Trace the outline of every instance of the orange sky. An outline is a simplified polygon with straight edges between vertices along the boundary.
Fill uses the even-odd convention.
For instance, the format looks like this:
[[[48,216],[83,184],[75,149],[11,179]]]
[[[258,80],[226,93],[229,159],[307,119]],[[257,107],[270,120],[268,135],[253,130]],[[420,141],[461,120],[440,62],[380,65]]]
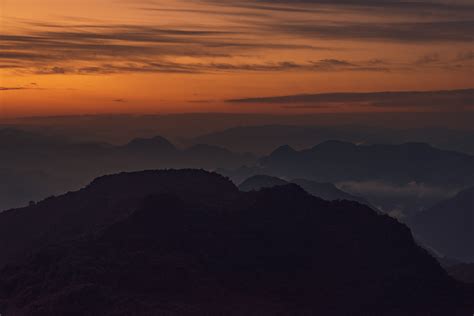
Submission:
[[[143,1],[139,0],[0,0],[0,116],[9,116],[94,113],[154,113],[219,111],[224,112],[277,112],[320,111],[327,112],[372,110],[368,108],[355,109],[342,105],[338,107],[304,110],[268,104],[228,104],[225,100],[238,98],[346,91],[443,90],[473,88],[474,35],[474,7],[463,1],[446,5],[430,2],[423,6],[393,5],[387,6],[383,0],[377,6],[373,2],[355,1],[350,6],[338,0],[329,5],[317,0],[267,2],[260,0],[191,1],[184,0]]]

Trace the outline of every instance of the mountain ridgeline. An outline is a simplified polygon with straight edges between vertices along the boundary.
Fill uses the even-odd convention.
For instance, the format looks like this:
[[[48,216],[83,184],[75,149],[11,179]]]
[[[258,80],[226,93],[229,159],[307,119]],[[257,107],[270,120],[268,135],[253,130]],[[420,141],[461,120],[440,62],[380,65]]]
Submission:
[[[269,155],[260,159],[259,165],[271,174],[280,175],[293,178],[305,178],[334,183],[345,181],[354,181],[377,180],[403,184],[413,182],[444,186],[450,185],[460,187],[474,184],[474,156],[450,151],[441,150],[422,143],[408,143],[400,145],[357,145],[350,143],[338,141],[326,141],[309,149],[298,151],[288,146],[282,146],[278,148]]]
[[[229,177],[238,184],[251,176],[264,174],[284,179],[304,179],[321,183],[334,183],[339,189],[356,196],[361,196],[379,209],[400,219],[406,221],[416,214],[433,206],[437,203],[454,195],[460,190],[474,185],[474,156],[457,152],[441,150],[422,143],[410,143],[398,145],[359,145],[338,141],[327,141],[308,149],[302,150],[297,150],[287,145],[281,146],[267,156],[260,158],[255,166],[244,166],[234,169],[218,169],[218,172]]]
[[[241,191],[257,191],[264,188],[270,188],[276,186],[286,185],[292,183],[298,185],[310,194],[325,200],[333,201],[334,200],[341,200],[356,201],[365,205],[370,206],[369,202],[363,198],[355,196],[338,189],[337,187],[330,183],[320,183],[304,179],[295,179],[290,181],[286,181],[278,178],[264,175],[257,175],[247,179],[238,186]]]
[[[199,170],[165,170],[125,173],[99,178],[82,190],[40,202],[34,205],[0,214],[1,248],[4,267],[0,272],[0,313],[7,316],[40,315],[284,315],[307,314],[340,315],[473,315],[472,287],[453,280],[430,254],[415,243],[409,229],[391,217],[377,213],[368,207],[353,201],[327,201],[308,194],[296,184],[287,184],[244,193],[227,179],[217,174]]]
[[[313,125],[290,125],[280,124],[238,126],[210,133],[191,139],[188,143],[203,143],[227,148],[239,152],[253,152],[260,155],[266,155],[282,144],[286,144],[299,150],[310,147],[328,140],[335,139],[342,141],[361,144],[401,144],[409,142],[429,143],[435,147],[449,150],[453,150],[474,155],[474,130],[458,130],[438,127],[408,128],[392,128],[363,125],[329,125],[325,124]]]

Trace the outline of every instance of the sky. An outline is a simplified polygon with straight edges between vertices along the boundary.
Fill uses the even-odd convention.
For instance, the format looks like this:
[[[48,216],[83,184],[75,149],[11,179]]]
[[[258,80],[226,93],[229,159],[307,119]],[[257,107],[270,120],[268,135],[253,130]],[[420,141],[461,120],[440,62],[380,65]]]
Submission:
[[[204,0],[200,1],[184,0],[0,0],[0,117],[117,113],[174,113],[207,112],[250,113],[331,113],[403,111],[425,112],[436,111],[472,111],[474,106],[474,3],[469,0],[331,0]]]

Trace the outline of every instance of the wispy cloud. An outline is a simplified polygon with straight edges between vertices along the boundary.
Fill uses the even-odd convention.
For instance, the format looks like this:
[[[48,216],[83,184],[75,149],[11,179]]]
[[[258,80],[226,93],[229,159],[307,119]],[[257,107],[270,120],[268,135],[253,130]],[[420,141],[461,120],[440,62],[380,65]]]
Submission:
[[[205,58],[232,57],[254,50],[269,49],[290,49],[323,50],[328,48],[307,45],[293,44],[265,43],[247,39],[243,31],[223,30],[206,30],[196,26],[191,30],[134,25],[118,25],[98,26],[94,25],[62,26],[47,24],[44,31],[35,31],[28,35],[0,35],[1,44],[0,61],[4,68],[24,69],[37,74],[65,74],[69,73],[86,74],[104,74],[124,72],[154,72],[193,73],[206,71],[230,70],[232,64],[216,63],[201,64],[195,63],[180,63],[168,60],[172,58],[183,57]],[[275,67],[265,66],[234,64],[234,70],[274,70]]]
[[[423,91],[404,91],[382,92],[374,92],[362,93],[348,92],[313,94],[305,94],[281,96],[238,99],[229,100],[226,102],[237,104],[278,104],[282,105],[286,108],[301,109],[309,109],[313,108],[318,109],[322,107],[354,106],[365,106],[389,108],[436,108],[453,110],[457,108],[467,108],[474,109],[474,89],[465,89],[463,90]]]
[[[419,22],[397,22],[391,23],[369,22],[332,22],[334,21],[323,22],[311,20],[302,20],[298,21],[291,21],[267,25],[268,28],[275,31],[305,37],[312,36],[327,40],[360,40],[406,42],[466,42],[466,43],[474,41],[474,20],[464,21],[441,21]]]
[[[190,74],[210,72],[255,72],[300,71],[316,72],[347,71],[387,72],[426,67],[462,67],[473,59],[468,51],[448,62],[443,60],[442,56],[423,56],[411,64],[381,62],[376,55],[372,62],[341,58],[335,51],[343,48],[333,43],[343,41],[358,42],[435,43],[472,43],[474,39],[474,6],[462,1],[453,4],[441,1],[410,2],[394,0],[280,0],[276,1],[258,0],[240,0],[204,1],[182,1],[183,7],[167,7],[152,1],[137,2],[135,8],[153,14],[177,14],[180,19],[176,24],[152,24],[101,23],[85,20],[80,23],[61,24],[34,21],[23,24],[21,32],[3,32],[0,36],[0,68],[22,73],[49,75],[80,74],[85,75],[98,75],[122,73],[175,73]],[[194,20],[215,18],[215,23],[190,23],[186,18],[189,14]],[[384,18],[373,18],[371,10],[375,10],[375,16]],[[317,58],[307,57],[317,53]],[[274,53],[285,50],[285,54]]]
[[[20,90],[24,90],[29,88],[21,87],[0,87],[0,91],[5,91]]]

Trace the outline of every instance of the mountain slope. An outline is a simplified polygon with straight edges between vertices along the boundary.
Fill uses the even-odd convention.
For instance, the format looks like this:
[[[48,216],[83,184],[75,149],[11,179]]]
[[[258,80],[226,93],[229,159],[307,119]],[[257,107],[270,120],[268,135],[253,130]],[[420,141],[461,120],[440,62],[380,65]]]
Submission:
[[[264,188],[269,188],[277,186],[286,185],[290,183],[286,181],[275,177],[264,175],[257,175],[249,178],[243,181],[239,186],[239,190],[246,192],[252,191],[256,191],[260,190]]]
[[[463,261],[474,262],[474,187],[462,191],[452,198],[441,202],[432,208],[421,213],[413,219],[412,226],[422,242],[432,247],[446,256],[456,258]]]
[[[448,273],[454,278],[462,282],[470,283],[474,283],[474,264],[456,264],[458,265],[454,265],[447,268]]]
[[[263,188],[270,188],[276,186],[283,185],[291,183],[296,184],[312,195],[329,201],[338,200],[356,201],[365,205],[370,206],[370,203],[364,199],[350,194],[338,189],[337,187],[330,183],[320,183],[304,179],[298,179],[287,181],[275,177],[263,175],[259,175],[248,178],[239,185],[239,189],[246,192],[254,190],[257,191]]]
[[[133,211],[93,233],[45,246],[34,255],[0,271],[0,313],[7,315],[154,315],[160,314],[183,315],[217,314],[236,315],[314,314],[329,315],[472,315],[472,302],[466,299],[470,289],[453,281],[430,255],[416,244],[407,228],[388,216],[381,215],[358,203],[345,201],[328,202],[309,195],[296,185],[288,185],[252,192],[240,192],[227,180],[215,174],[190,170],[132,173],[101,178],[82,191],[53,199],[48,203],[61,205],[62,210],[74,209],[82,201],[88,201],[80,210],[92,209],[98,214],[109,208],[109,214],[122,213],[110,210],[124,205],[124,200],[135,199]],[[16,216],[22,217],[34,209],[15,210]],[[45,206],[35,213],[45,213],[49,209]]]
[[[320,183],[312,181],[305,179],[295,179],[291,181],[291,182],[300,186],[308,192],[308,193],[326,200],[344,200],[355,201],[368,206],[372,205],[365,199],[361,197],[350,194],[339,189],[332,183]],[[371,208],[375,209],[374,207]]]
[[[187,171],[166,171],[133,173],[116,176],[107,176],[96,179],[88,186],[80,191],[68,193],[57,198],[53,197],[28,207],[7,211],[0,214],[0,266],[26,253],[54,242],[71,239],[87,233],[93,232],[130,214],[141,200],[148,195],[168,192],[181,193],[186,196],[192,194],[199,194],[204,197],[217,192],[238,192],[232,183],[215,174],[209,174],[203,171],[189,170]]]

